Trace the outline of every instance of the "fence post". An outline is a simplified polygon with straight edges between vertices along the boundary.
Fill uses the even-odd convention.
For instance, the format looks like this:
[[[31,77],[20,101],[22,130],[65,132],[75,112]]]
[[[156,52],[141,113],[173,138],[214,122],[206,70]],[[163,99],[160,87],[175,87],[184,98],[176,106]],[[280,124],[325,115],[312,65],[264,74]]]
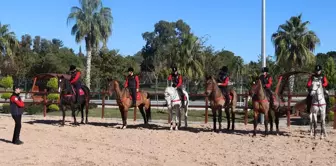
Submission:
[[[334,111],[334,117],[333,121],[334,121],[333,125],[333,129],[336,129],[336,106],[333,111]],[[336,95],[334,97],[336,100]]]
[[[105,91],[103,91],[101,92],[102,96],[102,113],[101,118],[103,119],[104,118],[104,114],[105,102]]]
[[[208,96],[206,96],[205,99],[205,124],[207,124],[208,120]]]
[[[43,113],[44,117],[46,117],[47,105],[47,89],[44,89],[43,103],[44,107],[43,105]]]
[[[288,99],[287,114],[287,127],[290,127],[290,115],[291,101],[291,96],[292,96],[290,91],[289,89],[288,95]]]
[[[245,104],[244,108],[245,114],[244,121],[245,127],[247,125],[248,119],[248,93],[246,92],[244,97],[245,99]]]

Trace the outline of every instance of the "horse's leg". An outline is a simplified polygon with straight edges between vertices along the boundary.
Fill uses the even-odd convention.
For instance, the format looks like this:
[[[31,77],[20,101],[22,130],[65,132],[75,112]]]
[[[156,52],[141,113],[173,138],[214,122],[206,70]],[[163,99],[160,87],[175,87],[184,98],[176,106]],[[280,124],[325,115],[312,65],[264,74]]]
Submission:
[[[146,116],[144,110],[143,106],[144,107],[143,105],[139,105],[138,107],[142,116],[144,120],[144,124],[147,124],[147,121]]]
[[[216,128],[216,120],[217,116],[216,118],[217,114],[217,108],[214,107],[214,109],[212,109],[213,117],[213,131],[216,132],[217,131]]]
[[[256,130],[258,122],[258,110],[254,110],[254,128],[253,135],[255,138],[256,134]]]
[[[128,108],[125,108],[123,112],[124,114],[124,119],[123,128],[121,129],[123,129],[127,128],[127,124],[128,114]]]
[[[87,98],[85,98],[85,113],[86,117],[85,121],[86,125],[88,123],[88,119],[89,105],[89,99]]]
[[[231,107],[231,111],[232,117],[231,115],[232,121],[232,130],[235,130],[235,111],[236,111],[234,107],[234,106]]]
[[[149,121],[149,120],[151,117],[151,112],[150,108],[151,110],[150,103],[147,102],[144,106],[145,107],[146,119],[147,125]]]
[[[187,129],[188,125],[188,121],[187,123],[188,115],[188,109],[186,105],[184,108],[184,116],[185,126]]]
[[[314,136],[316,139],[316,133],[317,129],[316,131],[317,127],[317,120],[318,122],[317,117],[317,112],[316,112],[313,114],[314,118]]]
[[[64,126],[65,124],[65,110],[64,106],[60,104],[59,106],[62,112],[62,115],[63,119],[61,123],[61,126]]]
[[[265,119],[264,123],[265,127],[265,136],[269,135],[268,134],[268,126],[269,118],[270,110],[271,109],[265,111]]]
[[[268,118],[270,126],[270,133],[274,132],[273,131],[273,119],[272,112],[276,113],[274,112],[276,111],[270,111],[268,114]]]
[[[275,118],[276,130],[276,134],[279,135],[279,121],[280,115],[280,111],[276,111],[278,112],[275,112]]]
[[[174,129],[173,128],[173,108],[171,107],[167,109],[169,109],[169,116],[170,130]]]
[[[230,112],[228,111],[230,111],[226,106],[225,110],[227,122],[227,130],[231,129],[230,128]]]
[[[222,123],[221,125],[222,121],[222,108],[221,106],[218,110],[218,123],[219,125],[218,132],[221,132],[222,128]]]
[[[73,119],[74,119],[74,125],[79,125],[76,120],[76,110],[74,106],[72,105],[71,107]]]
[[[81,124],[84,124],[84,108],[85,102],[81,104],[80,103],[79,108],[81,112]]]
[[[310,120],[310,135],[312,138],[313,134],[313,114],[311,110],[310,112],[309,118]]]
[[[325,137],[327,137],[326,126],[325,128],[326,118],[326,106],[322,106],[321,117],[321,125],[323,133],[321,134]]]
[[[180,129],[181,125],[181,117],[182,113],[181,113],[183,108],[179,107],[178,110],[178,119],[179,121],[178,126]]]

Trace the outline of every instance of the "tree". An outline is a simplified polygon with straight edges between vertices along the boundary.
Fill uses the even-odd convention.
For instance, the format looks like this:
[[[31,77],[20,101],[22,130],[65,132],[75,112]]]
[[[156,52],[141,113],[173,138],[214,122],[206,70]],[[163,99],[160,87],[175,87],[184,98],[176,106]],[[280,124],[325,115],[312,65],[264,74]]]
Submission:
[[[324,70],[326,76],[328,80],[328,84],[329,88],[335,88],[336,78],[336,67],[333,57],[329,57],[325,65]]]
[[[113,18],[112,16],[111,9],[103,6],[101,0],[79,0],[80,7],[75,6],[71,8],[71,12],[68,16],[67,21],[68,25],[70,21],[76,21],[71,30],[71,35],[75,35],[75,39],[78,44],[80,42],[85,39],[87,57],[86,68],[86,86],[90,87],[91,58],[93,49],[98,49],[96,48],[102,40],[105,44],[112,31],[111,27]]]
[[[309,21],[303,22],[301,18],[303,16],[301,15],[291,17],[286,23],[280,25],[278,31],[272,34],[272,41],[275,47],[275,54],[277,62],[280,66],[285,67],[285,69],[293,71],[293,70],[301,68],[305,65],[314,63],[314,56],[313,52],[316,47],[316,45],[320,43],[320,40],[314,32],[308,29]],[[290,90],[293,91],[294,85],[294,75],[290,79]]]
[[[10,58],[13,54],[13,52],[18,46],[18,42],[17,40],[14,32],[10,32],[9,27],[9,25],[7,24],[2,25],[0,21],[0,55],[4,56],[5,55],[10,56]]]

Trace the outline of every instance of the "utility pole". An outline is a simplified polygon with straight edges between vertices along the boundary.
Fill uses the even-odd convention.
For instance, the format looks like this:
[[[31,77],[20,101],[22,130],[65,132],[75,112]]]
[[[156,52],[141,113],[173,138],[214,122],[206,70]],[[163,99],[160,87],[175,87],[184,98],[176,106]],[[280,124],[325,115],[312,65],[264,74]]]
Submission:
[[[262,32],[261,43],[262,47],[261,45],[262,61],[262,67],[266,67],[266,39],[265,41],[266,35],[266,15],[265,17],[266,0],[262,0]],[[259,114],[260,116],[260,121],[263,125],[264,121],[264,114]]]

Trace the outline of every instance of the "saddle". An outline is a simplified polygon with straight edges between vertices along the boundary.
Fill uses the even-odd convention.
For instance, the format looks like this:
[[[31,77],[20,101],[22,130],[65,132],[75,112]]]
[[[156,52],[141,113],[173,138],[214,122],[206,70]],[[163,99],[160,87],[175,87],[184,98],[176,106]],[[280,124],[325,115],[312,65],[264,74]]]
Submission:
[[[139,101],[141,100],[141,92],[139,91],[140,92],[136,92],[136,100]],[[131,101],[132,100],[132,96],[127,88],[128,93],[128,97]]]
[[[83,89],[81,87],[79,90],[79,94],[80,96],[85,95],[85,93]],[[76,95],[76,91],[74,87],[74,86],[71,85],[72,91],[73,91],[73,95]]]

